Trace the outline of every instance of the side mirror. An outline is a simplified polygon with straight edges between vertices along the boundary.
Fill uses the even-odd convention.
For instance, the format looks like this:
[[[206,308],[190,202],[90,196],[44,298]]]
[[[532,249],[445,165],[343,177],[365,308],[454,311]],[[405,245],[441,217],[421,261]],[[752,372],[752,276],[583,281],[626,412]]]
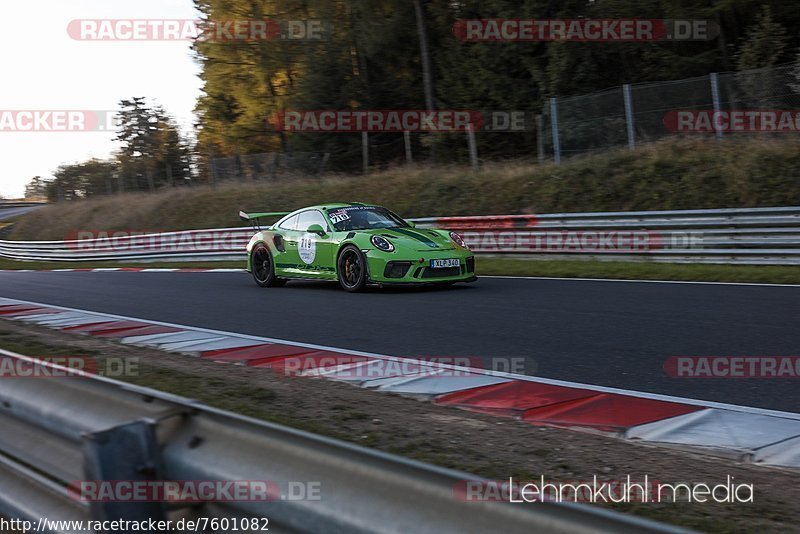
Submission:
[[[325,231],[320,224],[313,224],[308,227],[307,232],[310,233],[316,234],[320,236],[324,236],[326,232]]]
[[[415,228],[416,226],[415,222],[411,221],[406,221],[411,228]]]

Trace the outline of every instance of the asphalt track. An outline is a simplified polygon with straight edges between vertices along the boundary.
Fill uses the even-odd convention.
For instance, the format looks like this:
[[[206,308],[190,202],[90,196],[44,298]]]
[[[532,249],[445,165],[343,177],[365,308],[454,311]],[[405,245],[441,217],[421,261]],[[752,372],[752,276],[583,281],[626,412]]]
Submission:
[[[772,409],[800,412],[799,378],[763,379],[692,379],[667,377],[662,367],[669,356],[800,356],[800,287],[481,278],[476,284],[442,289],[371,290],[360,294],[347,294],[331,283],[293,282],[283,288],[261,289],[245,273],[30,272],[0,272],[0,296],[174,323],[399,356],[477,356],[483,358],[523,358],[527,373],[551,378]]]

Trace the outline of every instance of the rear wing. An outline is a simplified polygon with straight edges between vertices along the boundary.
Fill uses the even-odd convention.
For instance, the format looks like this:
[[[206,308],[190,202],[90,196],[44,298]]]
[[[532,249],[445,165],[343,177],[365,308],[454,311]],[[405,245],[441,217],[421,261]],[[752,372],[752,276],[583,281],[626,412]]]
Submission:
[[[241,220],[249,222],[256,228],[260,228],[260,219],[267,218],[281,217],[287,215],[292,212],[270,212],[250,213],[246,213],[240,210],[239,215]]]

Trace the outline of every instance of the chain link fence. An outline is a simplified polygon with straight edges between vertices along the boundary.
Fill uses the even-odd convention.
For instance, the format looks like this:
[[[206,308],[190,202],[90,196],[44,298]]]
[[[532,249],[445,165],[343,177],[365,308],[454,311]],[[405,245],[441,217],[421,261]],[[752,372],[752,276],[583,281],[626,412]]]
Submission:
[[[505,157],[529,159],[536,155],[540,163],[552,159],[557,163],[572,156],[641,145],[677,135],[714,135],[714,131],[684,134],[671,129],[668,117],[679,111],[711,112],[786,110],[800,110],[800,62],[748,71],[718,73],[678,80],[630,84],[584,95],[547,99],[540,114],[522,110],[527,115],[536,119],[527,121],[525,130],[511,134],[482,131],[451,134],[387,133],[370,133],[354,134],[333,153],[292,152],[243,155],[212,159],[212,183],[259,181],[273,181],[298,175],[318,175],[341,165],[341,159],[362,157],[361,171],[366,173],[387,166],[432,161],[432,142],[446,152],[457,155],[458,163],[470,163],[475,169],[481,160],[481,153],[487,142],[497,143],[502,136],[526,135],[524,142],[510,144]],[[728,132],[717,132],[716,136],[777,135],[783,134]]]
[[[275,181],[299,175],[319,175],[325,171],[330,155],[326,153],[296,152],[291,153],[268,152],[263,153],[214,158],[210,160],[210,170],[212,183],[269,181]]]
[[[584,95],[562,98],[551,98],[542,109],[542,124],[539,131],[539,160],[552,158],[558,163],[565,157],[627,146],[633,148],[638,145],[681,134],[670,128],[667,117],[671,113],[690,110],[712,112],[784,110],[798,112],[800,108],[800,62],[772,67],[738,72],[712,73],[706,76],[672,81],[632,84]],[[716,131],[718,137],[750,135],[754,133]],[[759,131],[756,135],[781,135]]]

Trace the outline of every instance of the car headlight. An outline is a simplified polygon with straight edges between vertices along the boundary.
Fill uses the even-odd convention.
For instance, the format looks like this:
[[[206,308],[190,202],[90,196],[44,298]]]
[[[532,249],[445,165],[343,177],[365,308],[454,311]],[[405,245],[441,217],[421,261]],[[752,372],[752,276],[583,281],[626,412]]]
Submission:
[[[373,235],[370,240],[373,245],[378,249],[385,252],[392,252],[395,248],[393,244],[385,238],[381,236],[377,235]]]
[[[470,249],[469,248],[466,244],[462,236],[456,232],[452,231],[451,231],[449,235],[453,242],[454,242],[461,247],[466,249]]]

